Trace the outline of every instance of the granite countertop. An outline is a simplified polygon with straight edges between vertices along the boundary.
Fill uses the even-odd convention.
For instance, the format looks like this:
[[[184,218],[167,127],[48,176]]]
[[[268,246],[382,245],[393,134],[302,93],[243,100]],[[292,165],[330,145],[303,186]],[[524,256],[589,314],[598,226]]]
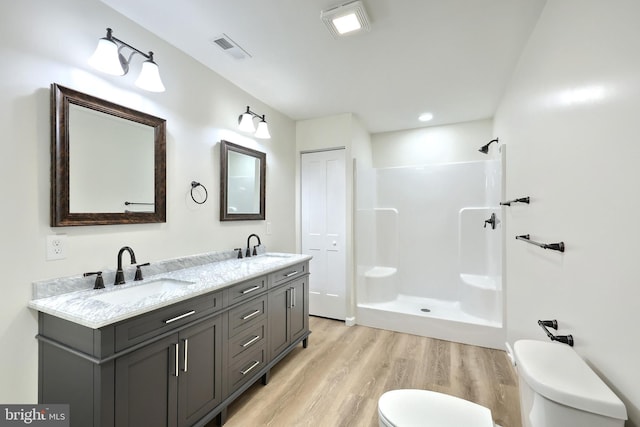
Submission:
[[[147,277],[141,281],[131,281],[119,286],[107,285],[105,289],[97,290],[91,289],[79,290],[31,300],[27,305],[31,308],[91,328],[96,329],[187,299],[221,289],[240,282],[264,275],[310,259],[308,255],[276,253],[267,253],[252,257],[241,259],[229,259],[157,274]],[[162,280],[182,282],[178,285],[160,289],[157,293],[141,298],[108,302],[104,295]]]

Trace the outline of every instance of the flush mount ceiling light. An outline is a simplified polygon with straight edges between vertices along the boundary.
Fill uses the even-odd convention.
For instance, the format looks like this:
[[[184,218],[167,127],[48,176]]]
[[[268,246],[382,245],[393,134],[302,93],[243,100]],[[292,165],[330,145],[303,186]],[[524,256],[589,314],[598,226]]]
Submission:
[[[432,120],[433,118],[433,114],[428,112],[421,114],[418,118],[418,120],[422,122],[426,122]]]
[[[112,36],[112,29],[107,27],[107,34],[105,38],[101,38],[95,51],[88,61],[91,66],[99,70],[108,74],[121,76],[127,74],[132,57],[136,54],[141,54],[146,60],[142,63],[142,68],[135,84],[142,89],[153,92],[164,92],[165,88],[160,78],[158,65],[154,61],[152,52],[145,53],[121,40]],[[120,52],[123,48],[127,48],[132,51],[127,58]]]
[[[365,31],[370,31],[370,25],[364,5],[361,0],[355,0],[346,2],[323,11],[321,11],[321,19],[335,38],[348,35],[351,35]]]
[[[247,106],[246,111],[239,116],[238,121],[238,129],[242,131],[250,133],[254,133],[256,138],[267,139],[271,138],[268,128],[267,122],[265,120],[265,115],[261,116],[251,111],[249,106]],[[253,119],[258,117],[259,121],[256,129]]]

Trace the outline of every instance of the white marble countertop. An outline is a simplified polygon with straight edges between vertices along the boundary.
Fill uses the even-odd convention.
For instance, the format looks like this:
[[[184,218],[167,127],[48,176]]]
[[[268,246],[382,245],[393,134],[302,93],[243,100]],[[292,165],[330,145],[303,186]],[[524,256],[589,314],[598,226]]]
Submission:
[[[90,289],[77,291],[32,300],[27,304],[30,308],[95,329],[99,328],[187,299],[221,289],[240,282],[264,275],[283,268],[311,259],[309,255],[274,253],[268,253],[252,257],[240,259],[230,259],[163,273],[148,277],[141,281],[132,281],[119,286],[107,285],[105,289],[97,290]],[[188,282],[177,286],[172,286],[142,298],[132,298],[124,301],[110,302],[100,300],[108,293],[116,293],[122,290],[146,285],[161,279]]]

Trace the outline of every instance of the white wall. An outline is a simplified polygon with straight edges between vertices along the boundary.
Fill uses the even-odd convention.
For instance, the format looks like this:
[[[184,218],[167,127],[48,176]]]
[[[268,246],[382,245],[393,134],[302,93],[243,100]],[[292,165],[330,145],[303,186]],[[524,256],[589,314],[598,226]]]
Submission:
[[[492,143],[488,154],[479,153],[479,148],[492,140],[493,124],[491,119],[448,125],[418,128],[416,129],[373,134],[371,138],[373,150],[373,166],[377,168],[426,164],[471,161],[498,157],[498,144]]]
[[[27,307],[33,281],[79,274],[83,272],[115,268],[117,250],[125,244],[133,247],[140,262],[159,260],[198,253],[230,249],[245,245],[247,234],[257,232],[270,250],[295,251],[295,232],[294,228],[295,126],[293,121],[247,94],[169,45],[96,0],[23,0],[18,2],[2,2],[0,6],[0,91],[0,128],[2,132],[0,170],[1,217],[3,250],[1,259],[2,287],[0,302],[0,366],[4,367],[0,384],[0,403],[29,403],[37,401],[37,315]],[[49,85],[54,82],[167,119],[167,223],[159,224],[50,228],[49,223],[49,171],[50,127]],[[267,221],[272,223],[272,235],[266,235],[266,221],[219,223],[219,142],[221,138],[267,152]],[[89,68],[86,61],[109,25],[116,36],[144,50],[153,50],[167,91],[159,95],[142,91],[133,85],[141,61],[135,58],[132,73],[124,77],[105,76]],[[238,114],[247,106],[268,116],[272,139],[267,141],[255,140],[235,132]],[[68,234],[67,259],[58,261],[45,261],[45,237],[55,233]],[[192,179],[203,183],[208,189],[209,199],[202,207],[192,202],[188,194]]]
[[[640,4],[637,0],[549,0],[531,37],[495,118],[495,133],[507,146],[506,197],[531,196],[531,204],[505,208],[507,272],[507,324],[509,341],[525,338],[546,339],[537,324],[538,319],[558,319],[561,334],[571,333],[575,339],[575,348],[625,402],[631,419],[626,426],[640,426],[640,371],[638,364],[640,349],[637,328],[640,323],[638,266],[640,233],[640,199],[636,195],[640,176],[639,112],[640,107]],[[543,242],[565,241],[566,253],[546,251],[516,240],[513,236],[526,233]]]

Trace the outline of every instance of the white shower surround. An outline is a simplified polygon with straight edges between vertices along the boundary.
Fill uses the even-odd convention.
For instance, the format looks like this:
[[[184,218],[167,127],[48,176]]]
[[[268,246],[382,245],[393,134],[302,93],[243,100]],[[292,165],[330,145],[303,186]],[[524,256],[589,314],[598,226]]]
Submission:
[[[357,324],[500,349],[504,344],[502,281],[502,232],[500,200],[501,194],[501,160],[488,160],[409,167],[373,169],[358,172],[357,225],[356,229],[358,272],[357,283]],[[499,221],[495,229],[483,222],[495,214]]]

